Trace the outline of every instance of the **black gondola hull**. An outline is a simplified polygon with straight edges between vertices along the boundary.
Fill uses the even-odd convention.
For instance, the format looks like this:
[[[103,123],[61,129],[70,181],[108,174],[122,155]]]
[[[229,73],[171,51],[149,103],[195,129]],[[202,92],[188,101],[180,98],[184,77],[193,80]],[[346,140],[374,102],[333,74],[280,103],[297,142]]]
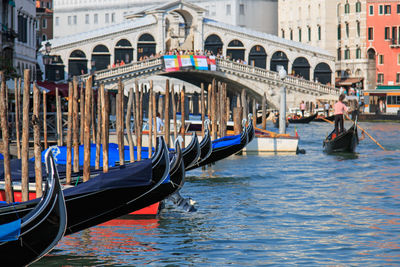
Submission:
[[[324,151],[327,153],[334,153],[341,152],[354,153],[356,149],[358,142],[358,136],[357,129],[355,125],[353,125],[350,129],[341,134],[337,137],[332,140],[330,140],[330,136],[331,137],[333,132],[324,140],[323,145]]]

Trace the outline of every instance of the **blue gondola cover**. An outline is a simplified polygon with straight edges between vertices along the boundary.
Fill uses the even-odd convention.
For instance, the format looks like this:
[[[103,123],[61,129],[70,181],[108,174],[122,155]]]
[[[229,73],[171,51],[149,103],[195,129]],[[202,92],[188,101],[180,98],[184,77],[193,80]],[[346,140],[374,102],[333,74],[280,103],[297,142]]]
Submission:
[[[227,146],[233,145],[237,145],[241,143],[241,135],[236,135],[232,136],[228,136],[217,139],[213,141],[212,142],[212,148],[214,149]]]
[[[0,225],[0,242],[4,242],[18,240],[19,236],[20,236],[21,224],[21,219],[17,219],[17,220],[7,223]]]

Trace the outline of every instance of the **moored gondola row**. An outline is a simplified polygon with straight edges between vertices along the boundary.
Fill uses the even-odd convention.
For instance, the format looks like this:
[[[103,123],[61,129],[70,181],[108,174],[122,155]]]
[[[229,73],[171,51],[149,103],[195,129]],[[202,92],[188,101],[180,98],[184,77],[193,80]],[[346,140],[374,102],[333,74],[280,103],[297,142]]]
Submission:
[[[240,125],[238,134],[226,135],[226,115],[230,113],[222,108],[217,111],[217,104],[226,106],[224,97],[218,97],[217,91],[226,97],[226,87],[214,82],[209,91],[213,94],[212,103],[209,107],[210,116],[202,122],[201,138],[194,132],[186,146],[177,137],[173,143],[173,148],[168,146],[169,134],[159,134],[157,127],[156,111],[148,121],[154,121],[154,128],[149,128],[147,132],[143,126],[143,88],[138,86],[128,94],[134,115],[135,129],[132,133],[128,126],[125,130],[122,115],[125,111],[121,95],[124,87],[120,84],[117,96],[116,134],[117,144],[109,143],[109,113],[107,90],[100,86],[97,106],[98,112],[93,108],[94,98],[91,82],[87,82],[85,90],[80,83],[81,107],[78,112],[78,96],[72,93],[78,91],[79,84],[75,78],[70,87],[67,137],[62,138],[64,130],[61,122],[58,143],[42,151],[40,147],[47,147],[37,135],[43,123],[38,115],[40,105],[37,87],[33,82],[35,97],[33,101],[35,112],[28,120],[35,130],[35,157],[28,160],[29,142],[29,124],[24,124],[22,128],[27,141],[21,150],[27,153],[25,157],[12,158],[6,152],[0,168],[0,199],[7,203],[0,205],[0,234],[1,238],[0,250],[2,255],[24,254],[22,258],[13,261],[13,257],[5,258],[7,265],[26,265],[38,260],[52,249],[64,235],[68,235],[128,214],[149,215],[158,215],[159,208],[149,213],[142,210],[154,206],[161,207],[160,203],[169,198],[182,199],[179,192],[185,181],[185,173],[196,168],[207,166],[241,151],[255,136],[251,116]],[[7,115],[7,90],[4,83],[4,75],[0,72],[1,83],[1,111]],[[5,141],[10,122],[2,125],[3,152],[5,143],[8,151],[10,144]],[[136,146],[130,141],[128,147],[124,145],[123,133],[136,136]],[[154,97],[150,93],[149,106],[154,112]],[[186,137],[184,117],[183,115],[181,133]],[[146,146],[141,142],[142,134],[148,137]],[[39,232],[49,232],[46,238],[38,237]],[[164,121],[169,122],[169,115],[166,111]],[[185,105],[181,105],[181,112],[184,113]],[[78,114],[82,119],[79,125]],[[202,102],[203,112],[206,104]],[[178,128],[175,122],[172,128]]]

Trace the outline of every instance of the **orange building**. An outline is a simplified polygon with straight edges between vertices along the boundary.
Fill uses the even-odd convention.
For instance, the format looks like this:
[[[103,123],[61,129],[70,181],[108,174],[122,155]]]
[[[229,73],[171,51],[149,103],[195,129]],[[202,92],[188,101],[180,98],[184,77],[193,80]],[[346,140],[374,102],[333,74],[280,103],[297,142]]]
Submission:
[[[400,0],[367,0],[367,46],[366,44],[369,59],[375,59],[376,85],[400,85]]]

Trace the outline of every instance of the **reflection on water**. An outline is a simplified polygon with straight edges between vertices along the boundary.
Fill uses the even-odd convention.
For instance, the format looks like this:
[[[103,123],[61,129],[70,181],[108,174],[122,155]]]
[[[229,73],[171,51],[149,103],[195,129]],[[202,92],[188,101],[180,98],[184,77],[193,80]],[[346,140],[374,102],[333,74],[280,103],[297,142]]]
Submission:
[[[333,128],[328,124],[313,123],[296,126],[301,137],[299,146],[307,151],[305,155],[250,155],[234,156],[220,162],[205,170],[194,170],[187,173],[187,178],[181,194],[196,201],[197,212],[187,213],[167,203],[166,208],[158,219],[137,221],[133,220],[116,220],[64,238],[54,251],[35,265],[40,266],[95,266],[114,265],[125,266],[148,265],[162,266],[166,265],[185,266],[192,265],[219,266],[234,265],[241,266],[290,265],[313,266],[327,265],[334,266],[376,266],[389,265],[400,266],[400,153],[396,151],[382,151],[369,137],[359,143],[356,154],[344,154],[328,155],[323,152],[322,143],[326,133]],[[400,124],[375,124],[362,122],[362,126],[385,147],[400,150]]]

